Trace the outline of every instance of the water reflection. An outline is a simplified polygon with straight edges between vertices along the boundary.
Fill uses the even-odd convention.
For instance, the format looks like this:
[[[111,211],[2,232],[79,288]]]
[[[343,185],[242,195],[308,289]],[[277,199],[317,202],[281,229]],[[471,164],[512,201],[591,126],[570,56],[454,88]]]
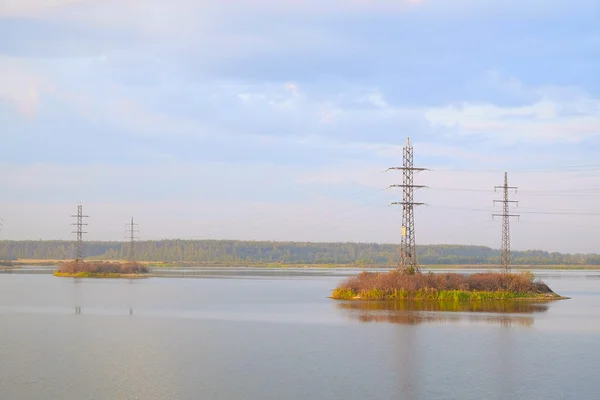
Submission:
[[[383,322],[398,324],[415,325],[425,323],[453,323],[464,322],[497,324],[503,326],[531,326],[534,322],[534,317],[526,314],[541,313],[547,311],[548,307],[547,303],[538,303],[511,301],[462,302],[444,303],[428,301],[353,301],[339,303],[338,308],[344,311],[350,318],[358,320],[362,323],[379,323]]]
[[[120,311],[110,310],[104,310],[92,309],[91,313],[89,310],[90,310],[89,308],[87,314],[95,314],[97,315],[98,313],[103,314],[116,315],[120,315],[121,313]],[[79,306],[75,306],[75,314],[78,315],[82,314],[82,308]],[[129,308],[128,311],[129,316],[132,316],[134,313],[133,308]]]

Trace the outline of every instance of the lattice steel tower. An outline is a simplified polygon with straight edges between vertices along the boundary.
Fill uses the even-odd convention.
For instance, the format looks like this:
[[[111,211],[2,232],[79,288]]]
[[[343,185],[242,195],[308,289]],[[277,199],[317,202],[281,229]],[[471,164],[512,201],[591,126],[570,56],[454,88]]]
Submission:
[[[76,231],[72,231],[77,235],[77,237],[75,252],[75,262],[79,262],[83,260],[83,234],[88,233],[83,231],[83,227],[88,225],[83,222],[84,218],[88,218],[89,216],[83,214],[81,203],[78,207],[77,214],[75,215],[71,215],[72,218],[76,218],[76,222],[71,225],[76,226]]]
[[[128,228],[126,231],[127,235],[128,233],[128,238],[130,241],[130,243],[128,255],[128,260],[132,262],[136,261],[135,260],[135,251],[134,253],[135,245],[135,240],[139,238],[135,235],[140,231],[134,228],[139,224],[135,224],[132,216],[131,221],[131,222],[127,224]]]
[[[402,219],[402,232],[400,248],[400,259],[398,267],[407,273],[412,274],[419,272],[416,250],[415,233],[414,206],[424,205],[424,203],[414,202],[414,190],[426,187],[426,186],[414,184],[414,173],[426,170],[426,168],[417,168],[413,166],[413,148],[408,137],[406,143],[403,149],[403,167],[391,167],[387,170],[403,170],[403,183],[399,185],[392,185],[389,187],[399,187],[403,188],[403,197],[402,202],[393,202],[392,205],[402,205],[403,214]]]
[[[502,214],[492,214],[492,218],[499,216],[503,217],[502,230],[501,264],[502,270],[505,273],[509,273],[511,269],[510,234],[510,217],[517,217],[521,216],[517,214],[510,214],[509,203],[515,203],[518,207],[518,201],[510,200],[508,195],[509,189],[515,189],[515,194],[517,191],[517,187],[508,186],[508,179],[506,171],[504,177],[504,186],[495,186],[495,191],[498,189],[503,189],[504,195],[504,200],[494,200],[494,204],[499,203],[503,203],[503,210]]]

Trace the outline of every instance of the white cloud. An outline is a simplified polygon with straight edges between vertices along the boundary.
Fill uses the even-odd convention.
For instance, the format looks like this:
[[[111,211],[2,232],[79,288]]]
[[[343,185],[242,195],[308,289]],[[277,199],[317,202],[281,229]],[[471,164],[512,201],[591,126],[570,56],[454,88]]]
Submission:
[[[297,109],[299,106],[306,105],[306,97],[301,93],[299,85],[295,83],[289,82],[282,85],[264,84],[257,87],[256,85],[243,87],[238,87],[239,92],[236,97],[241,100],[246,105],[254,107],[261,107],[272,108],[282,110],[290,110]],[[227,90],[228,85],[224,85],[220,88]],[[238,85],[232,85],[234,89]]]
[[[51,10],[78,7],[68,7],[84,3],[91,7],[116,7],[120,5],[122,14],[127,14],[131,11],[136,11],[137,15],[151,16],[155,22],[159,17],[156,12],[160,10],[167,15],[160,15],[161,19],[170,17],[169,10],[194,9],[208,11],[222,8],[222,3],[216,0],[179,0],[175,3],[162,0],[124,0],[117,2],[113,0],[1,0],[0,5],[0,15],[38,15],[43,12]],[[261,11],[266,11],[282,13],[287,12],[293,13],[300,12],[363,12],[404,10],[423,2],[423,0],[333,0],[325,2],[317,0],[230,0],[224,9],[233,12],[239,9]],[[98,10],[102,8],[94,8]]]
[[[209,134],[223,134],[218,127],[211,127],[199,120],[191,118],[180,117],[176,117],[160,111],[151,111],[145,108],[138,102],[128,98],[117,98],[112,104],[113,108],[109,108],[107,118],[104,122],[125,130],[134,135],[168,135],[175,136],[186,135],[201,136]],[[103,118],[96,118],[100,120]]]
[[[175,2],[162,0],[3,0],[0,4],[0,15],[33,15],[55,9],[75,9],[80,12],[92,9],[97,13],[96,17],[108,22],[108,13],[99,11],[110,9],[115,11],[113,17],[118,20],[125,16],[132,20],[137,19],[140,23],[151,24],[161,19],[170,19],[183,9],[210,12],[267,12],[279,14],[292,13],[374,13],[405,12],[418,8],[424,8],[429,11],[446,14],[468,16],[474,13],[514,13],[516,9],[527,14],[547,15],[562,12],[591,10],[597,5],[595,0],[580,0],[574,3],[564,0],[531,0],[525,3],[517,0],[492,0],[484,2],[476,0],[449,0],[444,2],[423,0],[331,0],[327,1],[311,0],[229,0],[225,6],[219,0],[179,0]],[[143,22],[141,18],[133,18],[142,15],[149,21]]]
[[[44,91],[50,91],[51,88],[45,79],[29,71],[27,63],[17,59],[0,56],[0,99],[8,102],[17,110],[19,114],[25,117],[30,118],[34,117],[40,104],[40,99]]]
[[[297,94],[299,90],[298,85],[292,82],[289,82],[285,84],[285,88],[294,94]]]
[[[582,95],[580,98],[561,101],[561,99],[541,99],[532,104],[514,107],[503,107],[487,103],[480,104],[472,103],[466,103],[428,109],[424,115],[433,127],[441,126],[448,128],[455,128],[454,133],[461,135],[487,135],[490,140],[505,142],[554,142],[558,143],[571,142],[579,142],[587,138],[600,135],[600,100]]]
[[[48,11],[55,9],[89,1],[94,1],[92,0],[2,0],[0,3],[0,16],[15,16],[34,15],[38,16]]]
[[[380,90],[374,88],[326,89],[320,92],[314,87],[305,88],[302,94],[288,98],[265,87],[255,87],[252,93],[247,95],[246,101],[254,100],[252,104],[270,106],[285,104],[287,109],[299,115],[310,116],[323,124],[343,127],[372,126],[371,130],[378,129],[376,124],[386,121],[387,129],[400,130],[419,121],[430,124],[433,129],[429,134],[434,134],[441,127],[440,135],[451,141],[453,135],[464,136],[475,135],[491,143],[512,143],[523,142],[546,143],[577,143],[587,138],[600,136],[600,101],[580,91],[569,88],[528,88],[515,79],[510,79],[512,90],[524,99],[529,98],[534,99],[519,106],[504,106],[491,103],[466,102],[431,108],[390,104]],[[360,147],[379,146],[379,150],[389,153],[400,148],[376,140],[372,142],[365,140]],[[455,146],[451,152],[444,153],[458,157],[472,157]],[[424,132],[413,131],[417,138]],[[433,152],[440,152],[427,144]],[[354,147],[359,144],[351,140]]]
[[[503,106],[492,103],[465,102],[428,108],[390,103],[381,89],[351,85],[307,85],[290,81],[286,83],[244,83],[232,81],[218,81],[193,87],[179,87],[176,95],[182,103],[193,101],[198,105],[201,114],[180,113],[176,115],[159,107],[147,107],[148,100],[160,105],[161,90],[143,92],[112,85],[88,84],[87,88],[71,79],[70,84],[79,87],[78,92],[61,87],[41,73],[39,65],[21,60],[4,58],[0,64],[0,98],[10,102],[23,115],[33,117],[39,107],[42,94],[47,94],[63,101],[66,106],[92,122],[101,122],[133,134],[148,135],[209,135],[222,137],[249,134],[263,137],[271,135],[302,138],[321,137],[323,143],[335,136],[344,136],[342,147],[364,148],[385,157],[400,153],[401,136],[398,143],[389,143],[395,132],[410,132],[416,141],[426,133],[430,137],[437,136],[446,140],[445,149],[456,137],[475,135],[481,140],[491,143],[578,143],[587,138],[600,136],[600,100],[572,88],[528,88],[511,78],[512,90],[534,100],[518,106]],[[473,158],[455,146],[451,152],[441,153],[433,147],[429,139],[430,152],[462,158]],[[87,79],[88,74],[80,75],[82,79]],[[334,140],[329,146],[337,145]],[[77,70],[71,76],[78,76]]]
[[[71,165],[59,163],[42,163],[22,164],[0,163],[0,169],[12,172],[0,175],[0,185],[15,191],[26,189],[40,191],[52,190],[58,193],[71,193],[79,188],[81,194],[84,195],[86,190],[95,193],[99,190],[126,197],[134,193],[117,191],[122,185],[123,180],[131,182],[132,188],[141,181],[171,182],[176,180],[182,182],[195,178],[201,180],[203,185],[215,185],[234,188],[234,184],[246,174],[255,177],[267,172],[272,180],[283,179],[289,172],[289,168],[274,168],[274,164],[267,161],[260,163],[253,163],[246,168],[242,165],[230,163],[188,162],[164,158],[155,160],[151,165],[121,165],[114,163],[100,163],[80,165],[75,168]],[[221,171],[222,175],[214,175],[216,170]]]
[[[476,159],[470,151],[466,152],[451,144],[459,137],[474,136],[489,143],[577,143],[591,137],[600,137],[600,100],[573,88],[529,88],[514,79],[509,79],[513,92],[531,100],[518,106],[504,106],[488,102],[462,102],[434,107],[409,106],[391,103],[380,88],[354,85],[312,85],[289,81],[285,83],[245,83],[233,81],[201,82],[194,86],[180,86],[170,90],[182,104],[194,102],[198,112],[174,112],[160,99],[164,94],[161,87],[154,90],[121,87],[103,82],[84,82],[94,74],[84,73],[89,67],[84,62],[71,67],[70,81],[52,80],[51,69],[42,74],[42,60],[29,61],[4,57],[0,59],[0,99],[7,101],[24,116],[31,117],[38,111],[43,94],[63,102],[62,111],[75,112],[92,122],[105,124],[135,135],[207,135],[224,138],[239,135],[266,137],[270,135],[314,140],[319,137],[321,144],[332,147],[363,149],[384,157],[398,155],[404,135],[398,137],[398,142],[391,142],[396,136],[394,132],[409,132],[416,142],[427,142],[430,154]],[[453,147],[451,151],[432,148],[433,139],[422,140],[423,136],[443,138],[445,148]],[[60,86],[65,81],[78,91]],[[58,104],[53,103],[53,110],[61,110]],[[492,76],[499,84],[503,78]]]

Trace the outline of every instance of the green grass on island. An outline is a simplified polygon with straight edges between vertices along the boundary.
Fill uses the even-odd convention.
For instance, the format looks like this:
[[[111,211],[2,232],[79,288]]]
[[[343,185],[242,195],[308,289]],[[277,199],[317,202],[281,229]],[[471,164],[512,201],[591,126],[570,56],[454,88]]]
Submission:
[[[54,276],[61,277],[88,278],[142,278],[151,276],[149,267],[139,263],[133,262],[118,263],[104,262],[94,262],[74,261],[61,264],[58,269],[54,271]]]
[[[441,301],[474,301],[497,300],[557,300],[566,298],[554,293],[545,283],[534,279],[534,275],[530,272],[508,273],[480,273],[468,275],[453,273],[437,274],[431,273],[419,273],[411,274],[398,270],[380,273],[374,272],[363,272],[342,282],[333,292],[331,298],[339,300],[418,300]]]

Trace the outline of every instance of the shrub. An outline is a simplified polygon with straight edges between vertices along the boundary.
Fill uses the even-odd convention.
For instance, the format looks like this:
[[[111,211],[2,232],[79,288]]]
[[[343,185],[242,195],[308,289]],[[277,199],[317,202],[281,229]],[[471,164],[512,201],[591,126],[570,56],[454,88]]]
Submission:
[[[150,272],[149,268],[139,263],[131,262],[122,264],[118,263],[102,262],[94,262],[90,263],[82,262],[70,262],[62,264],[58,269],[58,272],[65,274],[76,274],[80,273],[91,274],[142,274]]]
[[[427,300],[451,300],[455,301],[468,300],[504,299],[522,297],[529,297],[533,294],[553,294],[549,287],[542,282],[535,282],[531,272],[509,274],[505,273],[481,273],[469,275],[463,275],[455,273],[438,274],[430,273],[407,274],[399,270],[395,270],[386,273],[372,272],[363,272],[342,282],[331,297],[339,299],[350,299],[358,295],[361,299],[406,299],[411,298]]]
[[[336,299],[344,300],[348,300],[353,298],[356,296],[354,291],[350,289],[338,288],[336,288],[333,292],[332,297]]]

